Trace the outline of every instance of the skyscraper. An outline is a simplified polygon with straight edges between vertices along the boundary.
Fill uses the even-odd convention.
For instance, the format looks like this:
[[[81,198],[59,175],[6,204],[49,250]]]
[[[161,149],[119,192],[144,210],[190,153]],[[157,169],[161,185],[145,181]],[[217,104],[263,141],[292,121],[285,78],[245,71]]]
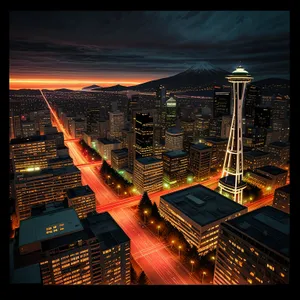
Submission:
[[[231,96],[230,92],[220,91],[214,91],[213,113],[213,118],[218,118],[223,116],[224,115],[228,115],[230,114],[230,110]]]
[[[247,120],[249,118],[252,119],[255,117],[255,108],[259,106],[260,105],[262,100],[261,89],[258,87],[254,85],[248,85],[246,89],[245,101],[244,110],[244,115]]]
[[[233,84],[234,107],[233,110],[232,121],[223,168],[222,177],[219,182],[220,193],[228,196],[238,203],[242,203],[243,193],[243,189],[246,188],[246,183],[242,181],[243,177],[243,163],[242,118],[242,106],[245,92],[246,84],[252,81],[252,77],[243,67],[239,66],[227,77],[228,81]]]
[[[10,99],[9,104],[9,110],[10,130],[10,139],[23,137],[22,136],[21,119],[21,104],[19,100],[16,100]]]
[[[116,111],[118,112],[109,112],[109,132],[110,138],[121,138],[122,136],[122,130],[124,127],[124,113],[122,112]]]
[[[91,107],[87,109],[87,132],[90,133],[99,133],[98,123],[100,120],[101,116],[99,107]]]
[[[165,118],[165,126],[166,130],[169,128],[177,126],[176,125],[177,114],[176,116],[177,109],[176,100],[172,97],[166,101],[166,105],[165,107],[166,111]]]
[[[161,110],[162,107],[166,100],[166,88],[163,86],[161,85],[157,88],[156,93],[156,106],[155,104],[156,109]]]
[[[136,115],[135,126],[135,144],[136,158],[139,158],[153,156],[153,117],[148,113],[137,113]]]
[[[138,94],[132,95],[128,98],[127,107],[127,119],[130,123],[133,128],[134,123],[134,119],[133,121],[134,115],[134,111],[136,111],[138,109],[139,105],[139,95]]]

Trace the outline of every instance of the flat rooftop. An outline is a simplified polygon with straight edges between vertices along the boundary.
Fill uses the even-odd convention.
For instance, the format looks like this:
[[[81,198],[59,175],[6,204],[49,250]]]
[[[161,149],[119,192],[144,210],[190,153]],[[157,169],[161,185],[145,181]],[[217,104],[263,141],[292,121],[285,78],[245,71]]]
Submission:
[[[99,138],[98,138],[97,140],[103,144],[113,144],[120,143],[120,141],[116,139]]]
[[[112,150],[112,153],[117,154],[121,154],[128,155],[128,148],[121,148],[123,149],[118,149]]]
[[[94,212],[88,214],[87,218],[83,219],[82,222],[84,228],[89,228],[99,240],[101,249],[102,250],[108,249],[120,244],[130,241],[129,237],[126,234],[122,229],[111,216],[108,212],[103,213],[99,214]]]
[[[258,150],[253,150],[255,151],[251,151],[245,152],[244,156],[255,157],[262,157],[267,155],[270,153]]]
[[[16,144],[24,144],[28,143],[44,141],[47,140],[47,136],[45,135],[36,135],[34,136],[22,138],[18,138],[12,139],[10,143],[13,145]]]
[[[54,158],[48,159],[48,164],[52,164],[58,162],[66,161],[70,161],[73,162],[72,158],[68,155],[61,155],[61,156]]]
[[[11,283],[18,283],[16,284],[23,283],[30,283],[41,284],[42,282],[41,276],[39,263],[37,263],[22,268],[16,269],[13,271],[13,275]]]
[[[255,240],[278,252],[287,257],[289,257],[290,217],[290,215],[270,206],[266,206],[243,215],[231,220],[227,221],[227,223],[249,236]]]
[[[162,199],[172,205],[179,210],[185,215],[201,226],[204,226],[210,223],[214,222],[227,216],[229,216],[242,210],[246,209],[246,207],[235,202],[210,189],[207,188],[200,184],[198,185],[181,190],[176,192],[161,196],[161,200]]]
[[[163,161],[160,159],[158,159],[154,157],[143,157],[145,158],[140,158],[136,160],[144,165],[152,164],[155,163]]]
[[[267,166],[261,167],[256,169],[256,170],[266,172],[272,175],[277,175],[285,173],[287,173],[287,170],[282,169],[275,166],[271,166],[269,165]]]
[[[174,150],[176,151],[171,151],[165,152],[162,154],[171,158],[179,157],[183,157],[188,155],[188,153],[184,151],[180,150]]]
[[[281,191],[287,194],[290,194],[290,184],[286,185],[276,189],[276,191]]]
[[[191,147],[192,148],[199,150],[202,150],[211,149],[211,147],[206,145],[207,144],[201,143],[197,143],[199,144],[192,144]]]
[[[217,137],[209,137],[205,138],[202,138],[206,141],[216,143],[227,143],[228,139],[224,139]]]
[[[79,186],[74,188],[68,189],[66,193],[67,193],[67,197],[70,199],[80,197],[89,195],[94,194],[94,193],[91,188],[87,185],[83,186]]]
[[[269,146],[281,147],[282,148],[289,147],[289,144],[288,144],[284,142],[276,141],[271,143],[270,142]]]
[[[167,129],[167,132],[171,134],[183,134],[183,131],[182,130],[175,127],[174,127]]]
[[[69,174],[74,173],[80,173],[80,171],[76,166],[72,165],[73,166],[67,166],[60,168],[54,169],[50,168],[52,167],[43,169],[36,171],[20,173],[23,174],[18,177],[17,178],[16,183],[22,183],[24,179],[25,180],[29,180],[31,179],[33,180],[37,179],[36,177],[41,178],[39,177],[48,176],[57,176],[69,173]]]
[[[83,230],[83,228],[77,215],[77,214],[73,208],[66,208],[62,209],[58,209],[53,211],[45,212],[41,215],[35,216],[20,222],[19,237],[19,247],[29,244],[54,238],[63,235],[78,231]],[[50,234],[46,234],[46,227],[55,226],[56,224],[58,231]],[[60,230],[59,224],[63,224],[64,230]]]

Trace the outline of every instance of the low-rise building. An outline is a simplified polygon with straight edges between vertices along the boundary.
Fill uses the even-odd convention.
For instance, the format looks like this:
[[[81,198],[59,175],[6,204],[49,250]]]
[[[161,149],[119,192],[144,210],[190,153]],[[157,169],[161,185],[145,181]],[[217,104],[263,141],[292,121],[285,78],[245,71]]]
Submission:
[[[289,161],[290,151],[290,147],[288,143],[276,141],[277,142],[270,143],[268,146],[268,151],[270,154],[270,159],[271,165],[279,167],[283,167],[286,166],[287,162]]]
[[[128,165],[128,149],[126,148],[121,148],[123,149],[119,149],[113,150],[111,152],[111,165],[113,169],[117,171],[126,168]]]
[[[244,153],[244,162],[243,164],[244,170],[250,169],[251,170],[269,165],[270,165],[270,156],[268,152],[261,151],[259,150],[255,150],[251,151],[248,151]]]
[[[274,207],[283,211],[289,214],[290,212],[290,185],[285,185],[285,186],[278,188],[275,190],[273,202],[273,207]]]
[[[97,151],[103,159],[107,160],[111,160],[111,152],[112,150],[121,149],[122,144],[119,140],[115,139],[99,138],[98,140],[97,138],[96,147]]]

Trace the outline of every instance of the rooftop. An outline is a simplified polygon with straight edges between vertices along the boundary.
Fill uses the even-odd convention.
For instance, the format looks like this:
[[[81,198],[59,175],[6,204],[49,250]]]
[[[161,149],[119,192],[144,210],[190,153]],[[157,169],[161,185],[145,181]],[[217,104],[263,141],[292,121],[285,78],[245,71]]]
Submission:
[[[245,152],[244,156],[259,157],[265,156],[269,154],[270,153],[258,150],[253,150],[255,151],[249,151]]]
[[[199,144],[192,144],[191,147],[192,148],[200,150],[211,149],[211,147],[206,145],[207,144],[201,143],[197,143]]]
[[[80,197],[88,195],[94,194],[94,193],[91,188],[87,185],[83,186],[80,186],[73,188],[67,190],[66,193],[68,198],[70,199],[78,197]]]
[[[198,185],[181,190],[176,192],[161,196],[161,200],[162,199],[172,205],[179,210],[185,215],[201,226],[204,226],[208,224],[216,221],[225,217],[246,209],[247,208],[227,198],[212,190],[207,188],[200,184]]]
[[[290,194],[290,184],[289,184],[287,185],[286,185],[276,189],[275,192],[277,191],[281,191],[287,194]]]
[[[121,154],[128,155],[128,148],[121,148],[123,149],[118,149],[112,150],[112,153],[117,154]]]
[[[47,211],[40,215],[29,218],[20,222],[19,237],[19,247],[29,244],[50,239],[73,232],[82,230],[83,228],[77,215],[73,208],[66,208],[64,209],[59,209]],[[51,230],[54,233],[46,234],[46,228],[51,226],[57,226],[58,231]],[[63,224],[63,227],[58,225]],[[65,228],[61,231],[60,228]]]
[[[99,138],[98,138],[97,140],[103,144],[113,144],[120,143],[120,141],[116,139]]]
[[[257,171],[261,171],[266,172],[272,175],[277,175],[287,173],[287,170],[282,169],[275,166],[273,166],[267,165],[269,166],[264,166],[256,169]]]
[[[94,212],[88,214],[87,218],[82,220],[82,223],[85,229],[87,226],[94,234],[98,239],[100,243],[101,250],[108,249],[120,244],[130,241],[129,237],[125,233],[122,229],[111,216],[108,212],[103,213],[99,214]]]
[[[224,143],[226,142],[227,144],[228,139],[224,139],[217,137],[206,137],[208,138],[203,138],[205,141],[210,142],[218,142],[216,143],[220,142]]]
[[[16,144],[22,144],[34,142],[38,142],[47,140],[47,136],[45,135],[38,135],[29,137],[22,138],[18,138],[12,139],[10,143],[13,145]]]
[[[269,146],[281,147],[282,148],[289,147],[289,144],[284,142],[276,141],[271,143],[270,142]]]
[[[167,132],[173,134],[183,134],[183,131],[182,130],[175,127],[170,127],[172,128],[167,129]]]
[[[42,283],[40,269],[39,263],[35,263],[37,264],[32,264],[28,266],[21,268],[15,269],[13,272],[12,283],[33,283],[40,284]]]
[[[163,161],[154,157],[145,157],[143,158],[137,159],[137,161],[145,165],[151,164]]]
[[[176,151],[171,151],[165,152],[162,154],[171,158],[180,157],[188,156],[188,153],[184,151],[180,150],[174,150]]]
[[[62,161],[69,161],[73,162],[72,158],[68,155],[60,155],[59,157],[48,159],[48,164],[51,164]]]
[[[227,221],[227,223],[236,228],[247,235],[270,248],[282,254],[287,257],[289,257],[289,247],[290,225],[290,215],[270,206],[266,206],[243,215],[231,220]]]

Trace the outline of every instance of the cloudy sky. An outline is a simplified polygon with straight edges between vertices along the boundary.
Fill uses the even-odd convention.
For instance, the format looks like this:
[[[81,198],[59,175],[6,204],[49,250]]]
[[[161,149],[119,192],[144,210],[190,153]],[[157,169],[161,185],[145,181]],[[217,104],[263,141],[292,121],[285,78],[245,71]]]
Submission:
[[[190,67],[206,62],[229,71],[233,70],[241,61],[244,66],[257,80],[270,77],[289,78],[289,37],[290,27],[289,12],[285,11],[174,11],[170,12],[166,11],[103,12],[97,11],[52,11],[44,12],[16,11],[10,13],[10,88],[58,88],[62,87],[78,88],[94,83],[103,86],[120,84],[128,86],[176,74]]]

